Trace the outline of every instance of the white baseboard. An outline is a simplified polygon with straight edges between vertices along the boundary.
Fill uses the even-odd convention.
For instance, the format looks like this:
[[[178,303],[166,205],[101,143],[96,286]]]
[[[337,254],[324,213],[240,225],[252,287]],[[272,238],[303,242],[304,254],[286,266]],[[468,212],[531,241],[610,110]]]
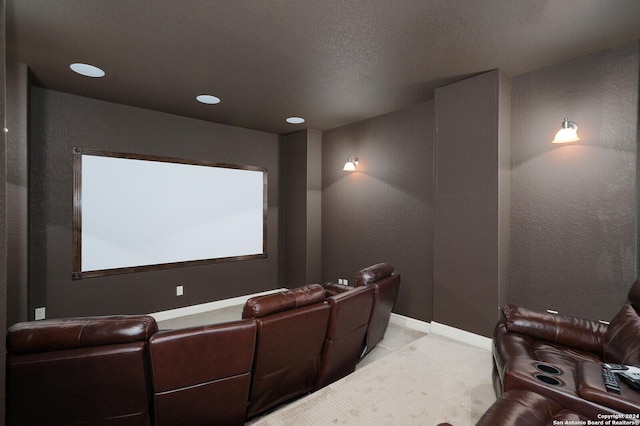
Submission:
[[[483,349],[490,350],[492,349],[492,339],[490,338],[473,333],[460,329],[442,324],[432,321],[431,324],[431,332],[446,337]]]
[[[436,334],[467,344],[483,349],[492,350],[492,339],[487,337],[483,336],[450,326],[432,321],[431,323],[419,320],[394,313],[391,313],[390,323],[423,332]]]
[[[431,331],[430,323],[419,320],[394,313],[391,313],[390,322],[396,325],[408,328],[427,333],[430,333]]]
[[[270,294],[286,290],[286,288],[281,288],[263,292],[226,299],[200,304],[151,313],[149,314],[157,321],[162,321],[190,315],[197,314],[213,310],[244,304],[248,299],[252,297]]]

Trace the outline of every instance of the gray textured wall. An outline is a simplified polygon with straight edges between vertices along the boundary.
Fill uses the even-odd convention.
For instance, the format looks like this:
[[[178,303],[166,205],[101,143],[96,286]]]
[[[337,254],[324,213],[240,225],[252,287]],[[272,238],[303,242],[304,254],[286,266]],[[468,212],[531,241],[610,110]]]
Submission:
[[[509,301],[539,308],[552,308],[564,313],[585,316],[596,319],[610,319],[624,302],[627,290],[636,277],[636,158],[638,126],[639,43],[631,44],[516,77],[512,81],[512,145],[511,278]],[[562,146],[550,144],[564,116],[579,124],[580,142]]]
[[[510,91],[509,79],[498,69],[435,90],[436,135],[435,142],[434,241],[434,284],[433,289],[434,321],[490,337],[498,317],[497,307],[501,304],[500,288],[506,287],[508,280],[504,265],[508,265],[508,247],[502,247],[509,235],[509,204],[508,170],[503,170],[503,164],[509,162],[509,137],[501,138],[501,124],[509,118],[499,102],[508,103]]]
[[[283,285],[290,287],[296,287],[295,283],[305,283],[307,278],[306,270],[307,258],[307,210],[306,196],[307,188],[307,163],[301,159],[307,158],[307,131],[304,130],[281,136],[281,187],[280,191],[281,197],[281,232],[282,236],[281,255]]]
[[[6,298],[7,280],[7,244],[6,199],[6,150],[4,149],[6,142],[4,132],[1,132],[0,139],[3,148],[0,151],[0,176],[5,184],[0,185],[0,330],[2,330],[0,341],[0,365],[5,365],[6,349],[6,341],[5,337],[7,300]],[[5,75],[6,63],[5,40],[5,5],[4,0],[0,0],[0,122],[5,124]],[[0,372],[0,419],[5,419],[5,398],[6,390],[5,370],[3,367]]]
[[[307,183],[306,194],[306,214],[307,218],[306,229],[306,235],[307,237],[306,246],[307,260],[306,258],[307,283],[320,283],[322,274],[322,224],[321,211],[322,189],[322,132],[315,130],[307,130],[307,153],[306,157],[307,169],[306,179]]]
[[[303,130],[281,136],[281,188],[280,193],[282,202],[281,223],[281,259],[283,279],[283,286],[291,288],[321,281],[321,134],[318,130]]]
[[[31,97],[30,158],[30,287],[36,305],[47,306],[47,318],[81,315],[151,312],[263,291],[278,287],[278,267],[279,141],[277,135],[227,126],[90,99],[33,87]],[[126,274],[71,281],[72,255],[72,146],[78,146],[109,151],[136,153],[237,164],[266,166],[268,170],[268,258]],[[179,284],[184,285],[184,296],[176,297],[174,288]]]
[[[432,296],[433,240],[432,231],[434,103],[428,102],[416,106],[328,131],[323,132],[322,171],[322,276],[324,281],[335,281],[339,278],[348,278],[352,282],[357,271],[374,263],[389,262],[403,275],[395,312],[426,321],[432,318]],[[350,173],[341,170],[348,156],[358,156],[360,160],[358,171]]]
[[[26,65],[9,61],[7,65],[6,77],[7,81],[6,100],[7,106],[6,123],[10,131],[7,135],[6,153],[7,157],[7,182],[6,186],[7,196],[7,221],[8,225],[7,240],[8,249],[11,254],[7,259],[7,323],[11,324],[28,319],[28,222],[29,215],[28,200],[28,109],[29,86],[28,70]]]

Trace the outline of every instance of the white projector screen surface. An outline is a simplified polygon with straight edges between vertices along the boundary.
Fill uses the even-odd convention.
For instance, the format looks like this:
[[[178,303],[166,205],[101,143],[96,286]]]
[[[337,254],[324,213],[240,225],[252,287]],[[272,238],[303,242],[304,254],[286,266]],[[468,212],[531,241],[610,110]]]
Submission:
[[[130,272],[154,268],[182,266],[187,262],[243,260],[250,258],[265,257],[266,215],[266,170],[261,168],[202,163],[186,163],[182,160],[135,156],[138,158],[110,153],[99,155],[86,150],[77,153],[74,174],[74,221],[74,246],[74,278]]]

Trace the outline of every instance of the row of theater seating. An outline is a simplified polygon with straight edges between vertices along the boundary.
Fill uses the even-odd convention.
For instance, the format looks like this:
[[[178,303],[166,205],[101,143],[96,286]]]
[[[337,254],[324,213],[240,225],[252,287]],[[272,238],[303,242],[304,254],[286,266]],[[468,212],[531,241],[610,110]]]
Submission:
[[[502,311],[503,316],[495,328],[493,337],[494,383],[498,399],[481,418],[477,425],[526,425],[530,426],[578,424],[640,424],[640,390],[635,390],[621,379],[618,392],[606,389],[602,374],[603,363],[610,363],[640,366],[640,279],[629,289],[628,300],[610,322],[601,322],[548,312],[539,311],[515,305],[506,305]]]
[[[95,425],[237,425],[293,399],[323,387],[353,372],[358,361],[383,338],[398,293],[400,277],[389,264],[378,264],[358,272],[355,287],[315,284],[274,294],[250,298],[244,306],[242,318],[232,322],[160,332],[152,316],[120,316],[73,318],[20,323],[9,328],[7,336],[7,425],[53,425],[72,424]]]

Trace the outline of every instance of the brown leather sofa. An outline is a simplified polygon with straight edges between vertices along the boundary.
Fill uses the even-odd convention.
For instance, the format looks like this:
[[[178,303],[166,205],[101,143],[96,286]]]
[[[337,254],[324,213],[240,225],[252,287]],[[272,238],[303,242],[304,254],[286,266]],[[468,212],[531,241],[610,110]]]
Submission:
[[[12,425],[66,425],[70,424],[103,425],[151,425],[149,373],[146,360],[149,339],[157,330],[156,322],[151,316],[109,316],[62,319],[20,323],[11,326],[7,334],[7,424]]]
[[[315,284],[247,300],[243,310],[243,319],[221,324],[159,332],[152,316],[115,316],[57,319],[19,323],[9,328],[7,335],[7,425],[166,425],[189,424],[241,425],[247,419],[266,412],[285,402],[323,387],[354,371],[375,318],[374,335],[385,334],[378,328],[388,323],[393,301],[387,300],[389,293],[395,297],[400,279],[389,265],[379,264],[363,273],[360,287]],[[385,283],[391,283],[391,292],[387,292]]]
[[[608,392],[602,379],[602,363],[605,362],[640,366],[640,279],[632,285],[628,295],[628,301],[608,324],[596,321],[529,309],[513,305],[506,305],[502,310],[502,318],[498,323],[493,334],[494,383],[498,399],[494,405],[486,414],[485,424],[522,424],[509,423],[508,419],[524,413],[522,406],[535,406],[519,391],[526,391],[535,394],[539,405],[546,406],[545,410],[571,412],[582,419],[596,420],[606,415],[640,414],[640,392],[634,390],[620,379],[620,394]]]

